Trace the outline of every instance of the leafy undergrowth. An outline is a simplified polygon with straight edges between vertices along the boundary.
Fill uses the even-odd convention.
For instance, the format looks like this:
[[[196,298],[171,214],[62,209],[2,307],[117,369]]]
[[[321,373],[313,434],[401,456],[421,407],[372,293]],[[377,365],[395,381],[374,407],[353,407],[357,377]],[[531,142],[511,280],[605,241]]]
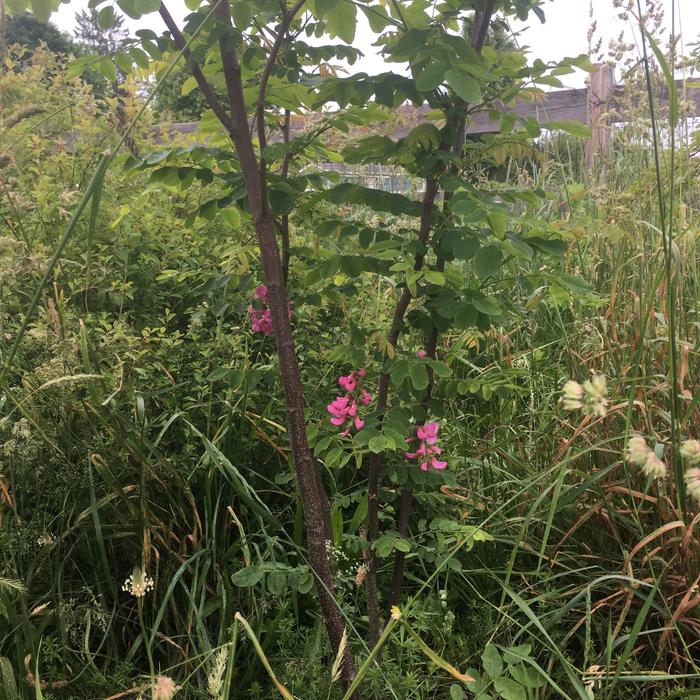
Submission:
[[[465,302],[443,301],[452,325],[441,335],[435,360],[422,350],[436,308],[419,304],[406,319],[415,332],[392,346],[384,333],[400,290],[391,281],[396,256],[410,247],[412,201],[375,194],[385,213],[352,203],[352,184],[323,199],[312,194],[325,178],[309,176],[299,191],[290,274],[290,311],[307,399],[308,433],[329,491],[332,537],[327,543],[350,647],[364,663],[365,692],[384,698],[689,698],[698,682],[699,487],[690,471],[699,460],[698,369],[697,162],[685,147],[660,159],[661,179],[674,175],[673,243],[669,252],[658,212],[656,173],[639,153],[652,145],[621,130],[615,141],[607,187],[582,184],[573,158],[577,142],[560,136],[540,145],[536,154],[510,156],[506,175],[494,161],[478,162],[467,176],[488,202],[507,200],[519,237],[491,215],[487,230],[502,242],[474,248],[466,235],[452,246],[458,276],[474,281]],[[170,697],[175,682],[184,698],[266,698],[285,693],[308,700],[345,697],[339,679],[340,658],[330,651],[319,613],[285,424],[278,369],[251,223],[228,201],[236,175],[223,149],[155,146],[145,128],[100,182],[100,215],[83,219],[40,295],[36,314],[23,323],[42,275],[106,145],[117,143],[110,119],[115,104],[92,100],[88,84],[66,74],[50,53],[36,48],[30,62],[0,74],[1,115],[17,114],[28,102],[57,105],[50,120],[31,114],[1,133],[12,157],[1,172],[0,314],[0,698]],[[386,594],[379,599],[386,632],[371,656],[367,643],[367,461],[379,452],[385,455],[380,537],[373,543],[381,586],[387,590],[398,552],[405,563],[405,587],[396,608]],[[398,400],[379,429],[371,404],[384,363],[401,398],[423,391],[433,379],[442,401],[425,404],[440,426],[439,443],[447,469],[425,469],[403,452],[437,444],[435,435],[416,431]],[[411,279],[411,283],[429,295],[447,282],[439,269]],[[394,525],[408,483],[414,498],[410,529]],[[356,421],[347,407],[360,398],[359,375],[369,398]],[[141,102],[135,89],[124,103],[133,117]],[[330,403],[341,394],[332,414],[349,434],[328,423]],[[685,446],[666,464],[667,445]]]

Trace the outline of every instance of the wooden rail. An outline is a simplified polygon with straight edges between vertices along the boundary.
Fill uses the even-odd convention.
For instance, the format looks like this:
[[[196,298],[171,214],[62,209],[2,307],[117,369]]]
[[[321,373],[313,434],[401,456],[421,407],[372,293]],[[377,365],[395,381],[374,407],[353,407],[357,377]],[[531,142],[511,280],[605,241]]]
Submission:
[[[493,107],[495,111],[510,112],[523,119],[533,118],[540,123],[551,121],[577,121],[591,126],[592,134],[586,146],[586,166],[589,171],[597,170],[600,178],[604,180],[606,163],[609,153],[611,124],[626,122],[625,111],[627,107],[623,105],[624,86],[615,86],[611,67],[600,64],[596,72],[592,73],[587,88],[555,90],[544,93],[534,100],[522,100],[509,107]],[[405,137],[415,125],[425,120],[431,110],[426,106],[416,108],[409,105],[396,108],[397,125],[390,135],[395,138]],[[493,121],[488,111],[474,114],[466,132],[470,134],[494,133],[499,130],[498,121]],[[690,105],[690,114],[700,116],[700,88],[683,81],[676,81],[677,91]],[[319,113],[292,117],[292,136],[299,135],[322,117]],[[163,125],[156,128],[157,134],[163,131],[173,134],[194,135],[197,130],[197,122]],[[663,89],[656,96],[660,104],[668,103],[667,91]]]

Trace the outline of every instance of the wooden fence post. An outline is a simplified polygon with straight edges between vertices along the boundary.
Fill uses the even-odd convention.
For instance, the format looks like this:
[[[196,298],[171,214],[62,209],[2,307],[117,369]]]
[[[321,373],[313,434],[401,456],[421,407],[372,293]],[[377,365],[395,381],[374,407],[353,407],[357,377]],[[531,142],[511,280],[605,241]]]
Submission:
[[[600,183],[604,182],[610,149],[610,124],[607,117],[610,107],[610,100],[613,94],[613,73],[612,68],[604,64],[597,64],[598,70],[591,74],[587,95],[587,122],[593,133],[586,143],[585,165],[587,173],[591,173],[597,170]]]

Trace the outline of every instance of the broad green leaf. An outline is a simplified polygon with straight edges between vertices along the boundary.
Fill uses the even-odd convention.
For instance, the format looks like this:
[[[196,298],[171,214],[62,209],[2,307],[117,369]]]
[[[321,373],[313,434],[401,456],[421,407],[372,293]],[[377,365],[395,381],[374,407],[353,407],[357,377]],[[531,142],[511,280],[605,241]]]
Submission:
[[[503,260],[502,253],[500,249],[494,246],[484,246],[477,251],[474,257],[474,263],[477,274],[482,278],[485,278],[496,275],[500,270]]]
[[[525,689],[519,684],[513,680],[502,677],[496,679],[494,682],[494,687],[503,699],[504,700],[527,700],[527,695]]]
[[[493,680],[499,677],[503,671],[503,661],[500,653],[496,647],[492,644],[488,644],[483,651],[481,658],[484,669]]]
[[[119,7],[125,14],[133,19],[138,19],[141,17],[141,13],[136,9],[134,4],[134,0],[117,0],[117,4]]]
[[[371,438],[368,445],[370,451],[374,453],[380,453],[384,451],[387,447],[387,442],[384,436],[380,436],[382,435]]]
[[[580,122],[573,120],[552,120],[554,121],[549,121],[542,125],[543,127],[553,131],[562,131],[575,137],[588,138],[591,136],[591,129],[586,125]]]
[[[445,276],[441,272],[430,270],[426,270],[423,274],[424,279],[428,282],[435,285],[442,286],[445,284]]]
[[[460,329],[468,329],[476,326],[478,315],[476,308],[472,303],[467,302],[460,305],[454,317],[454,325]]]
[[[405,553],[409,553],[411,550],[410,542],[404,538],[398,537],[394,539],[394,548],[398,551]]]
[[[346,43],[351,44],[354,40],[356,31],[357,19],[357,14],[356,7],[353,3],[346,0],[340,0],[335,6],[326,16],[327,28],[331,33],[337,36]]]
[[[191,93],[195,89],[196,89],[198,84],[196,79],[194,76],[190,76],[182,83],[181,90],[181,95],[186,96]]]
[[[481,100],[481,89],[478,81],[466,72],[456,68],[452,68],[445,72],[445,80],[458,96],[468,103],[473,103]]]
[[[233,229],[239,228],[241,220],[240,212],[237,207],[232,206],[225,209],[220,210],[220,215],[225,224]]]
[[[543,686],[546,682],[546,678],[534,668],[526,666],[523,664],[509,666],[509,672],[516,681],[525,687],[534,689]],[[504,656],[508,653],[505,651]]]
[[[422,92],[429,92],[435,89],[443,82],[447,68],[446,64],[440,63],[432,63],[415,76],[415,83],[416,89]]]
[[[217,381],[226,377],[232,372],[231,368],[227,367],[219,367],[212,371],[206,378],[207,382],[212,382]]]
[[[536,237],[524,238],[527,244],[545,253],[552,255],[560,256],[566,253],[568,246],[567,242],[560,239],[547,239]]]
[[[389,16],[381,5],[376,4],[370,7],[360,6],[368,21],[371,29],[376,34],[380,34],[388,26],[394,24],[394,22]]]
[[[473,306],[480,312],[488,316],[498,316],[502,313],[502,309],[496,300],[492,297],[481,298],[476,296],[472,301]]]
[[[466,696],[462,687],[456,684],[452,684],[450,687],[450,700],[466,700]]]
[[[230,577],[233,584],[239,587],[253,587],[263,579],[264,573],[263,569],[259,566],[251,565],[252,566],[245,567],[236,572]]]
[[[51,0],[31,0],[31,5],[32,13],[40,20],[44,22],[48,21],[51,15],[52,9],[51,4]]]
[[[108,56],[104,56],[97,64],[96,68],[97,67],[100,73],[112,82],[116,81],[117,74],[115,65],[112,59]]]
[[[424,365],[419,363],[411,364],[409,372],[412,383],[415,389],[421,391],[426,389],[429,383],[429,379],[427,371]]]
[[[443,378],[448,377],[452,375],[452,371],[446,363],[436,360],[429,359],[428,363],[433,370],[436,376]]]
[[[160,6],[160,0],[133,0],[134,7],[136,11],[143,15],[159,11]]]
[[[462,236],[453,243],[452,252],[455,258],[463,260],[471,259],[479,248],[479,243],[477,239],[473,237]]]
[[[504,661],[509,664],[518,664],[522,662],[524,657],[530,657],[532,650],[532,646],[529,644],[523,644],[521,645],[516,645],[504,650],[503,655]]]
[[[101,9],[98,13],[97,18],[100,28],[105,29],[110,28],[114,23],[115,19],[115,15],[113,7],[111,5],[107,5]]]
[[[268,591],[277,597],[283,594],[287,586],[287,576],[285,572],[277,570],[279,571],[272,571],[267,577],[266,582]]]
[[[124,73],[130,73],[133,66],[131,58],[129,54],[119,53],[114,55],[114,60],[119,69]]]

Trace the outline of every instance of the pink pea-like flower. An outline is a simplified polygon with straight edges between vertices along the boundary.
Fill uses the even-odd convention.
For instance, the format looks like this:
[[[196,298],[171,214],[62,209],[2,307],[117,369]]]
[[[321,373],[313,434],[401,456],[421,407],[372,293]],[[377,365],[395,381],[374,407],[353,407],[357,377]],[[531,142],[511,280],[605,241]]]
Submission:
[[[412,460],[420,460],[421,471],[444,470],[448,465],[447,461],[438,459],[438,455],[442,454],[442,449],[436,444],[439,427],[439,423],[431,422],[416,427],[416,437],[406,438],[406,442],[410,443],[418,441],[419,445],[414,452],[405,452],[406,458]]]
[[[256,308],[249,304],[248,310],[251,320],[251,327],[254,333],[262,333],[268,336],[274,336],[274,331],[271,311],[268,306],[268,289],[266,285],[262,284],[255,288],[254,293],[255,299],[263,302],[263,308]],[[291,302],[288,305],[288,315],[291,320],[292,315]]]
[[[437,433],[439,429],[439,423],[427,423],[417,428],[417,433],[418,439],[425,441],[430,445],[434,445],[437,440]]]
[[[346,391],[351,392],[355,390],[357,383],[355,376],[355,372],[351,372],[348,376],[340,376],[338,380],[338,384]]]
[[[425,358],[427,356],[427,352],[426,351],[421,349],[416,352],[416,356],[421,359]]]
[[[327,411],[331,414],[330,421],[333,425],[344,428],[339,437],[347,437],[353,427],[358,431],[364,427],[365,423],[359,413],[360,407],[369,405],[372,401],[372,395],[360,386],[366,374],[366,370],[362,368],[345,376],[341,375],[338,379],[338,383],[346,392],[345,396],[340,396],[327,406]]]

